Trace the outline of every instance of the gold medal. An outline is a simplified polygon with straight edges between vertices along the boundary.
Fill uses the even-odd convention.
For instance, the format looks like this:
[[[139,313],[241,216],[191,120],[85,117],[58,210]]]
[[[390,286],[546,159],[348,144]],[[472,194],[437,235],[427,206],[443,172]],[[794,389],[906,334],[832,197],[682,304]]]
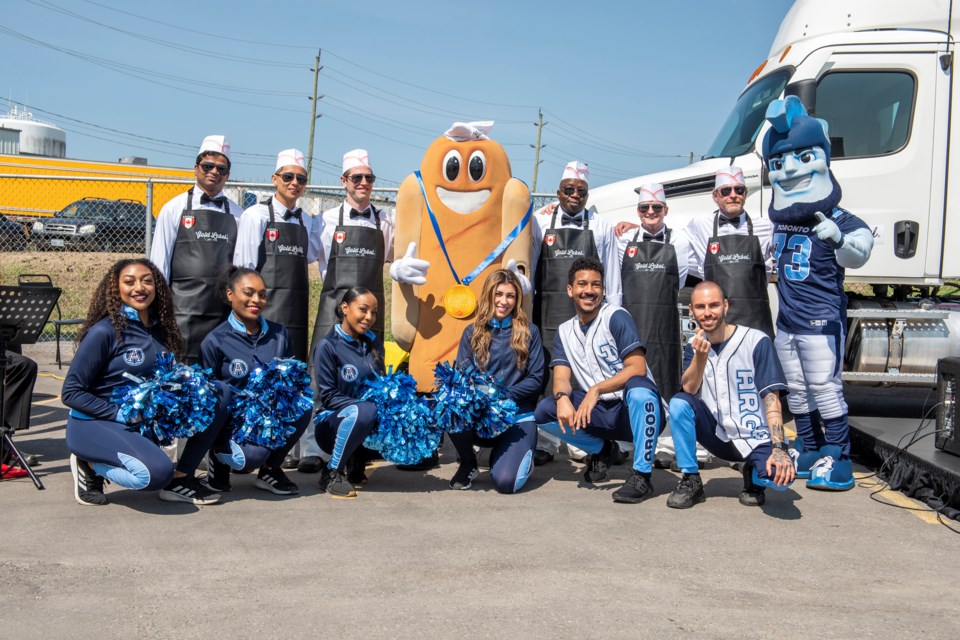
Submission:
[[[461,284],[457,284],[448,289],[443,296],[442,302],[445,309],[448,314],[455,318],[461,319],[466,318],[473,314],[476,308],[477,303],[475,294],[469,286]]]

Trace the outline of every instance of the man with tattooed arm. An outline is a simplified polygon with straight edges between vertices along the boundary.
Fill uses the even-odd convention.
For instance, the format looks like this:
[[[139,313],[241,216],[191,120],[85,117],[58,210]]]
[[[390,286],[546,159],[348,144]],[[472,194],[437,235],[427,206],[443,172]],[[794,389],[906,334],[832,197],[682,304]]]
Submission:
[[[677,487],[666,501],[669,507],[683,509],[704,501],[705,496],[696,458],[697,441],[714,455],[730,462],[742,462],[744,486],[738,500],[745,506],[760,506],[765,503],[765,487],[783,490],[794,480],[796,470],[785,441],[779,393],[786,389],[786,381],[772,342],[767,335],[759,330],[726,323],[728,301],[719,285],[706,280],[694,287],[689,307],[700,328],[684,350],[682,390],[670,400],[671,429],[678,465],[683,475]]]

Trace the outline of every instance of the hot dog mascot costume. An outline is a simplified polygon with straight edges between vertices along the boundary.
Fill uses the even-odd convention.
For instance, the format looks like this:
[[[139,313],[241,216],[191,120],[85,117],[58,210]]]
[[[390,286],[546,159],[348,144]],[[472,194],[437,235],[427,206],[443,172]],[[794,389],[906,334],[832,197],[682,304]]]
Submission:
[[[397,196],[395,246],[407,249],[407,256],[412,257],[419,246],[419,258],[433,265],[425,282],[418,285],[402,284],[394,279],[392,297],[392,329],[396,343],[410,354],[409,369],[422,392],[432,390],[434,368],[437,362],[455,360],[461,335],[473,318],[484,281],[489,273],[503,266],[518,274],[527,293],[531,285],[524,272],[529,273],[531,237],[531,201],[528,187],[521,181],[511,177],[510,164],[503,146],[487,137],[494,122],[461,123],[457,122],[427,148],[419,170],[404,180]],[[529,297],[524,298],[525,311],[530,314]]]

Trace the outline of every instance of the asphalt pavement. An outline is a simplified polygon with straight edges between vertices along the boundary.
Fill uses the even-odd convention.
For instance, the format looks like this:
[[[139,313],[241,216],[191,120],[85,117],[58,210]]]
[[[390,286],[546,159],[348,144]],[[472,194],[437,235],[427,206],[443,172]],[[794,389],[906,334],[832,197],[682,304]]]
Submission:
[[[319,492],[316,475],[289,474],[301,487],[300,496],[281,498],[253,487],[253,476],[235,476],[222,504],[204,507],[160,501],[155,495],[108,487],[109,506],[84,507],[74,503],[64,432],[66,412],[59,400],[61,370],[42,352],[31,428],[14,439],[23,450],[40,458],[36,472],[47,488],[38,492],[28,479],[0,482],[2,512],[0,618],[2,638],[488,638],[799,638],[960,637],[956,576],[960,574],[960,539],[917,502],[882,489],[864,468],[854,491],[833,494],[808,490],[800,483],[783,493],[769,491],[765,508],[749,508],[739,505],[740,473],[717,463],[703,471],[708,501],[683,512],[664,505],[679,476],[667,470],[654,471],[655,497],[640,505],[614,504],[610,494],[629,475],[626,466],[614,467],[612,481],[593,488],[579,484],[583,467],[564,458],[537,469],[527,487],[517,496],[497,495],[484,471],[468,492],[447,487],[456,467],[453,448],[443,449],[440,467],[428,472],[404,472],[384,463],[368,468],[369,483],[354,501],[334,500]]]

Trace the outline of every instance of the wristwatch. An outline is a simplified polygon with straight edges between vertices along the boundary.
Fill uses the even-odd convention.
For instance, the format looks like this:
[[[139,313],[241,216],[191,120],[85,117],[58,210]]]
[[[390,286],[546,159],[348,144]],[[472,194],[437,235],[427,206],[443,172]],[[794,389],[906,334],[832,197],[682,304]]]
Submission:
[[[570,397],[570,394],[566,392],[561,391],[554,394],[554,398],[557,402],[558,401],[563,397]]]

